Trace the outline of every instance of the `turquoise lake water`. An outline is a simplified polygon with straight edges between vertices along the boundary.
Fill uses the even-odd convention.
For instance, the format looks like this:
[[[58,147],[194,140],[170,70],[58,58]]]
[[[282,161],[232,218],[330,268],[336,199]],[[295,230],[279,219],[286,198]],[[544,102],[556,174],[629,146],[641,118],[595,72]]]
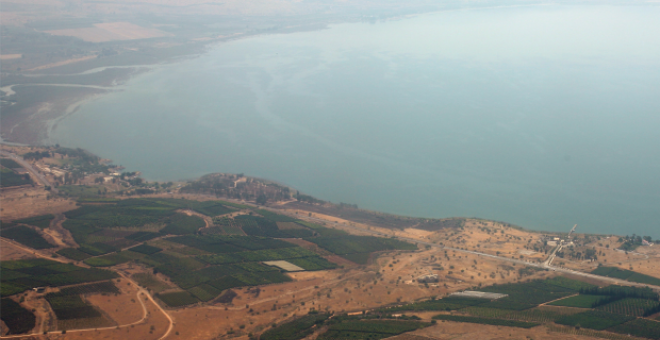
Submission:
[[[159,67],[130,81],[122,90],[93,100],[59,123],[50,136],[53,143],[87,149],[154,180],[190,179],[211,172],[232,172],[276,180],[326,201],[356,203],[363,208],[422,217],[480,217],[510,222],[530,229],[567,231],[576,223],[580,232],[660,235],[660,6],[537,6],[449,11],[375,23],[338,24],[320,31],[259,36],[217,45],[199,57]]]

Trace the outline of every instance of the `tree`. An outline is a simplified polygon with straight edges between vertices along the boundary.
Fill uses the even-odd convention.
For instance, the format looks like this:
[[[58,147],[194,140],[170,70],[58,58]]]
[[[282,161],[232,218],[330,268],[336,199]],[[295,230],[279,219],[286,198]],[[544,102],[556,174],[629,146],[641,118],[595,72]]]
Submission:
[[[265,205],[267,202],[267,198],[264,193],[262,193],[257,197],[256,202],[257,204],[261,205]]]

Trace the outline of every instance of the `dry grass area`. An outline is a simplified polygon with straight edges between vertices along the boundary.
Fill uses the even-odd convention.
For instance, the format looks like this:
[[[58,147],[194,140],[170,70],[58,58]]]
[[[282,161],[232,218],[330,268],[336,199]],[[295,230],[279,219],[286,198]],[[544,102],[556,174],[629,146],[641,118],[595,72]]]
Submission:
[[[57,214],[77,208],[74,201],[62,198],[51,198],[49,192],[40,187],[27,187],[19,189],[3,190],[0,195],[2,220],[12,220],[47,214]]]
[[[44,336],[38,336],[32,338],[36,339],[62,339],[71,340],[96,339],[119,340],[134,339],[155,340],[161,338],[168,328],[169,323],[167,319],[152,302],[147,299],[143,301],[147,307],[148,315],[144,323],[133,325],[128,327],[106,330],[74,331],[69,331],[65,334],[51,334]],[[134,309],[142,310],[138,301]],[[176,339],[173,335],[171,338]]]
[[[68,29],[52,30],[45,32],[53,35],[70,36],[79,38],[83,40],[95,43],[122,40],[130,40],[154,38],[170,36],[170,34],[154,28],[147,28],[126,22],[115,22],[111,23],[106,23],[96,24],[92,27]]]
[[[117,324],[122,325],[133,323],[142,319],[143,315],[143,311],[136,297],[138,290],[135,285],[125,280],[115,280],[115,284],[119,289],[121,293],[117,295],[103,294],[85,295],[86,300],[91,304],[99,308],[103,313]]]
[[[484,340],[527,340],[531,339],[540,340],[593,339],[589,337],[559,333],[549,332],[547,328],[541,326],[530,329],[525,329],[509,327],[482,325],[444,321],[439,321],[436,325],[410,333],[410,334],[428,337],[435,339],[460,339],[471,340],[475,339]]]
[[[35,255],[31,253],[11,242],[5,239],[0,239],[0,261],[5,261],[35,258]]]

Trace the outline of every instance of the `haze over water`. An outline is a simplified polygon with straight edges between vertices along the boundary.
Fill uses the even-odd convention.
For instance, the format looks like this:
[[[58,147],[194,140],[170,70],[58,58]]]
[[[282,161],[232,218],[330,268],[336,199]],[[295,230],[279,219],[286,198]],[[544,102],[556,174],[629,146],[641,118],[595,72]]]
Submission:
[[[165,66],[131,80],[122,92],[111,93],[82,106],[77,112],[58,123],[51,136],[52,143],[85,148],[154,180],[190,179],[210,172],[232,172],[276,180],[319,198],[335,202],[356,203],[362,208],[423,217],[469,216],[500,220],[533,229],[567,231],[577,223],[581,232],[649,235],[660,239],[660,7],[540,6],[441,12],[385,22],[336,25],[321,31],[255,37],[217,45],[200,57]]]

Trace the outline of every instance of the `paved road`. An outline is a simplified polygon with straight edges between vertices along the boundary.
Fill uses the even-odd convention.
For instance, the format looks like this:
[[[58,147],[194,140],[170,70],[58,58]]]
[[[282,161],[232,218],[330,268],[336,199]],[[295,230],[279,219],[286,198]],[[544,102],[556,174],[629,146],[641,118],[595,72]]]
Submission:
[[[33,166],[20,157],[12,153],[0,150],[0,155],[11,159],[15,161],[23,167],[33,175],[39,181],[41,185],[46,186],[50,186],[52,192],[57,193],[57,190],[53,186],[45,177],[32,167]]]

